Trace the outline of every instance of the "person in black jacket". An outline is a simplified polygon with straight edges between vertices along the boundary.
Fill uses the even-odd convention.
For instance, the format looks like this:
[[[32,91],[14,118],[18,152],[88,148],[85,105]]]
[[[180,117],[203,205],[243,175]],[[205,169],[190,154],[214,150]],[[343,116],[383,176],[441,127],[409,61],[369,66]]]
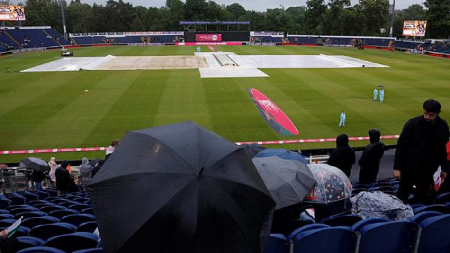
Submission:
[[[423,103],[424,114],[411,119],[406,123],[398,140],[393,169],[395,178],[400,180],[400,184],[398,197],[405,202],[407,202],[410,194],[414,194],[414,198],[409,203],[413,203],[431,204],[433,199],[429,197],[434,193],[433,186],[433,175],[440,165],[443,172],[442,175],[445,179],[448,168],[446,148],[446,144],[449,139],[449,128],[447,122],[438,116],[441,111],[441,106],[439,102],[433,99],[429,99]]]
[[[42,190],[42,182],[45,178],[45,176],[44,172],[35,170],[34,169],[31,175],[31,178],[34,183],[35,190]]]
[[[340,134],[336,139],[336,149],[332,151],[332,152],[327,163],[332,166],[334,166],[340,169],[341,170],[350,178],[350,177],[352,166],[355,162],[355,153],[353,149],[349,146],[349,139],[347,135],[345,134]]]
[[[63,161],[59,167],[55,170],[56,186],[60,194],[65,194],[70,192],[77,191],[77,187],[72,177],[66,167],[70,164],[66,161]]]
[[[370,143],[364,149],[360,158],[359,163],[360,168],[359,181],[361,183],[368,184],[372,183],[376,181],[379,170],[380,161],[384,154],[385,144],[382,142],[380,142],[380,137],[381,135],[379,129],[370,129],[369,132]]]

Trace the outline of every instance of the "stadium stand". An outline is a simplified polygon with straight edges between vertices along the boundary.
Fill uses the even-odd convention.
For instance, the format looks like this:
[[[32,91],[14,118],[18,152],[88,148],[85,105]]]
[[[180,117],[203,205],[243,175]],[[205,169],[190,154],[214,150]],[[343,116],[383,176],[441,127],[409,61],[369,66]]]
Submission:
[[[0,52],[4,52],[14,50],[25,49],[50,48],[64,46],[69,44],[61,35],[52,28],[47,26],[43,26],[41,27],[5,27],[0,29]]]
[[[183,39],[183,32],[177,31],[169,31],[165,32],[119,32],[97,33],[71,33],[70,37],[74,45],[84,45],[107,44],[168,44],[172,44],[179,41]]]

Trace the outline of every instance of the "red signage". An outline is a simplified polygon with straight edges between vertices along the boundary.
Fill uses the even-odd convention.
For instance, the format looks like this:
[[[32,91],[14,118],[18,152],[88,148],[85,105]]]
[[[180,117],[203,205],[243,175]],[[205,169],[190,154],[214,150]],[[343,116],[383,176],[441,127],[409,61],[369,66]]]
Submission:
[[[222,40],[222,35],[220,34],[196,34],[196,42],[221,42]]]

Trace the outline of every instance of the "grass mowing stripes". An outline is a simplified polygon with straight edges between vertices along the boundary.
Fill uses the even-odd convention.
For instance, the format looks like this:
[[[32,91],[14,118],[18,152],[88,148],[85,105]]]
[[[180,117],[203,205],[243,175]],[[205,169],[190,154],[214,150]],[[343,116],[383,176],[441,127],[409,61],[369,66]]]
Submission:
[[[242,55],[262,54],[269,55],[290,55],[319,54],[344,55],[391,66],[387,68],[311,69],[260,69],[271,77],[265,78],[231,78],[201,79],[197,70],[100,71],[21,73],[0,73],[0,150],[73,147],[107,146],[112,139],[122,138],[127,130],[131,130],[191,120],[233,141],[250,141],[318,138],[332,138],[344,132],[351,136],[366,136],[369,128],[378,127],[384,135],[399,134],[407,119],[422,113],[421,103],[428,98],[438,99],[443,105],[442,118],[450,120],[450,61],[396,52],[332,48],[241,46],[215,46],[217,51],[232,52]],[[255,88],[261,91],[280,107],[291,119],[299,130],[299,136],[280,136],[263,121],[248,94],[248,88]],[[117,56],[166,55],[194,55],[196,46],[168,47],[111,47],[74,49],[74,55],[80,57],[113,55]],[[0,70],[10,69],[17,71],[55,60],[59,55],[59,50],[22,54],[17,58],[0,58]],[[56,154],[58,159],[79,159],[84,156],[91,158],[103,156],[104,152]],[[334,147],[334,143],[276,145],[290,149],[300,149]],[[378,85],[385,85],[385,103],[372,102],[373,90]],[[16,162],[27,155],[2,155],[0,162]],[[338,128],[339,115],[342,110],[347,112],[346,128]],[[367,142],[353,142],[352,146],[364,146]],[[37,156],[47,159],[55,154],[40,154]],[[205,45],[201,51],[209,51]],[[395,140],[385,142],[395,144]]]

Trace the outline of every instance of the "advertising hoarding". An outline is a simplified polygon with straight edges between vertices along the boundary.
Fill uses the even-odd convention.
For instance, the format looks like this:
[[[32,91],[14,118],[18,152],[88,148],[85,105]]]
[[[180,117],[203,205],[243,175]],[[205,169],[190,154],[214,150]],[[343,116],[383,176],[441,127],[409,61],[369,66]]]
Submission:
[[[423,20],[406,20],[405,22],[404,20],[403,32],[403,36],[418,36],[422,37],[425,36],[427,21]]]
[[[197,34],[195,35],[196,39],[196,42],[221,42],[222,40],[222,35],[220,34]]]
[[[14,5],[0,5],[0,21],[25,21],[25,17],[24,6]]]

